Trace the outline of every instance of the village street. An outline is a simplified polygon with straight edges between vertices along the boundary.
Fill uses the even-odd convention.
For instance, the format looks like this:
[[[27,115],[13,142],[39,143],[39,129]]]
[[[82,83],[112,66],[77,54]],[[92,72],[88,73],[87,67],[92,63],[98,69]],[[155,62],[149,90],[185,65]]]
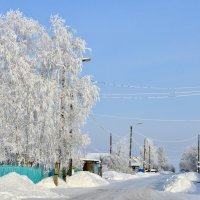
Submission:
[[[158,175],[156,174],[151,176],[143,178],[134,179],[123,181],[112,181],[110,185],[102,187],[96,188],[60,188],[52,189],[53,192],[57,193],[63,197],[61,198],[53,198],[55,200],[59,199],[82,200],[144,200],[148,199],[159,200],[196,200],[200,199],[200,197],[198,194],[194,194],[176,193],[163,192],[163,186],[167,179],[174,175]],[[44,198],[47,200],[49,198]]]

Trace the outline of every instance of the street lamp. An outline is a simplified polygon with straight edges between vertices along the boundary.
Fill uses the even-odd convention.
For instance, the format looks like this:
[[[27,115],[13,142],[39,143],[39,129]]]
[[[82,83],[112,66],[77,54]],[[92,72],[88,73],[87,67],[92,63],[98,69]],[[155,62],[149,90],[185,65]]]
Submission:
[[[72,170],[73,166],[72,162],[72,158],[70,155],[71,158],[69,160],[69,167],[70,171],[69,169],[70,173],[70,177],[72,174]],[[91,61],[91,58],[87,57],[83,58],[82,57],[82,62],[87,62]],[[73,110],[73,106],[71,102],[70,106],[71,110]],[[72,138],[72,128],[70,131],[70,135]],[[72,92],[72,96],[73,98],[73,94]]]
[[[91,58],[87,57],[83,58],[82,57],[82,62],[87,62],[91,61]]]

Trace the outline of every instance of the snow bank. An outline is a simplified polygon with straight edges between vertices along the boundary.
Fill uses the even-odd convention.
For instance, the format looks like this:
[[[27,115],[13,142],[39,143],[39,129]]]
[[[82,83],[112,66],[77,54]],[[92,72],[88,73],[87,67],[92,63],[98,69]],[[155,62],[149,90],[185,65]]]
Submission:
[[[40,187],[34,184],[28,177],[20,175],[14,172],[15,173],[10,173],[2,177],[0,177],[0,199],[3,200],[7,199],[11,200],[25,198],[40,198],[49,197],[49,196],[53,198],[54,197],[59,197],[58,195],[52,192],[48,189],[46,188]]]
[[[66,182],[65,182],[60,178],[59,177],[58,183],[58,187],[61,188],[81,187],[94,187],[103,186],[109,184],[109,183],[98,175],[89,172],[83,171],[82,172],[78,172],[76,173],[72,176],[67,178]],[[48,177],[39,182],[37,185],[40,186],[48,188],[56,188],[55,183],[54,185],[53,177]]]
[[[194,192],[196,191],[196,187],[194,183],[192,183],[200,180],[200,175],[194,172],[188,172],[190,173],[186,173],[172,176],[171,178],[167,180],[166,184],[164,186],[164,191],[173,192]]]
[[[104,172],[103,175],[104,178],[110,180],[124,180],[133,179],[134,177],[134,175],[124,173],[120,173],[115,171],[106,171],[108,172]]]
[[[95,187],[108,185],[109,183],[98,175],[96,175],[96,174],[85,171],[81,171],[76,173],[72,176],[68,178],[67,179],[67,186],[70,187]]]
[[[57,187],[54,183],[53,177],[48,177],[40,181],[37,185],[40,186],[48,188],[56,188]],[[66,182],[65,182],[60,178],[58,178],[58,186],[63,187],[67,187]]]
[[[159,171],[160,174],[169,175],[174,173],[170,171]]]
[[[104,172],[103,175],[104,178],[109,180],[120,181],[138,178],[144,178],[146,177],[158,175],[159,174],[153,173],[146,173],[140,172],[133,174],[122,173],[114,171],[106,171],[108,172]]]

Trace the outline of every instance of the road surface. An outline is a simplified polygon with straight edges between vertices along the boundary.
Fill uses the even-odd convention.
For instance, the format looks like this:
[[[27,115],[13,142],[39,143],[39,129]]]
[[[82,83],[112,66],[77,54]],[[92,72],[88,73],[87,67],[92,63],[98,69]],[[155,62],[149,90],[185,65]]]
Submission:
[[[125,181],[112,182],[110,185],[102,187],[96,188],[89,188],[85,189],[75,188],[66,189],[58,188],[52,190],[52,191],[62,195],[64,197],[61,199],[80,200],[200,200],[200,196],[196,195],[176,193],[163,192],[162,189],[164,181],[171,175],[154,175],[156,176],[147,177],[143,178],[133,179]]]

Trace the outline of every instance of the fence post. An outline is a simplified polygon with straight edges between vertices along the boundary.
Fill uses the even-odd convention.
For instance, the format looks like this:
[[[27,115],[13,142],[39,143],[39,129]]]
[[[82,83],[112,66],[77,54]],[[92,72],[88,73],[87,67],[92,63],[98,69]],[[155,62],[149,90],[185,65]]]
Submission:
[[[73,168],[72,163],[72,159],[70,157],[69,162],[69,176],[72,176],[72,172]]]
[[[62,172],[62,176],[64,181],[66,182],[66,175],[67,177],[66,167],[63,167]]]

